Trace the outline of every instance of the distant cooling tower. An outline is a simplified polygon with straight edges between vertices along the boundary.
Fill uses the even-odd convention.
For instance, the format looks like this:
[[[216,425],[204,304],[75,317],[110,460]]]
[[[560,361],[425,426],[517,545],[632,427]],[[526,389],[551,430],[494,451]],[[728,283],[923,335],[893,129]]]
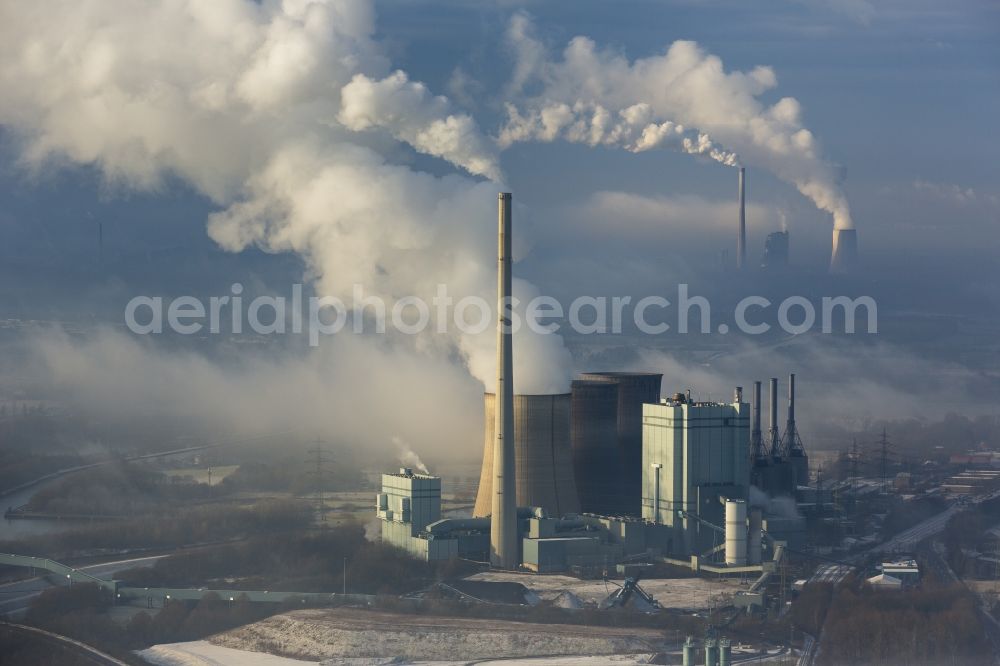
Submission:
[[[830,267],[831,272],[840,273],[847,272],[857,266],[858,258],[857,233],[855,229],[835,229],[833,233],[833,242]]]
[[[619,386],[612,382],[588,380],[573,380],[571,388],[571,446],[577,487],[582,511],[604,515],[613,515],[618,511],[619,505],[618,407]]]
[[[617,426],[618,466],[618,488],[613,499],[616,510],[608,513],[615,515],[641,516],[642,508],[642,404],[659,404],[662,373],[596,372],[582,374],[580,379],[607,382],[618,386]]]
[[[552,517],[580,511],[570,446],[570,394],[514,395],[514,422],[515,478],[517,506],[541,507]],[[493,451],[496,401],[495,394],[488,393],[484,395],[485,411],[485,428],[483,464],[474,513],[475,518],[491,514]]]

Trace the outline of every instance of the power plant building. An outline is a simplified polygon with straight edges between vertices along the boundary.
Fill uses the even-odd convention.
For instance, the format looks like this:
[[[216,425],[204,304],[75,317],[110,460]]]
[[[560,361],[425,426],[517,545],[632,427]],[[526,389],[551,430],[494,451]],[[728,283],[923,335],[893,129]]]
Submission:
[[[762,268],[768,270],[782,269],[787,267],[789,263],[789,234],[786,230],[770,233],[765,239],[764,252],[761,264]]]
[[[668,550],[675,555],[686,556],[693,553],[700,553],[719,545],[719,527],[726,522],[724,500],[748,500],[749,486],[750,405],[741,401],[730,403],[691,402],[681,393],[658,404],[647,404],[643,406],[642,517],[648,521],[671,528]]]
[[[630,372],[595,372],[582,375],[567,394],[513,395],[513,342],[503,306],[511,295],[511,194],[500,193],[498,207],[498,307],[496,391],[484,393],[484,439],[482,469],[472,517],[441,518],[441,478],[404,469],[383,476],[375,507],[383,541],[428,561],[462,558],[489,563],[495,568],[551,572],[584,569],[595,572],[610,565],[653,556],[684,565],[689,557],[692,569],[738,574],[763,570],[761,537],[772,517],[748,505],[751,476],[751,417],[740,388],[732,403],[692,402],[688,393],[660,400],[662,374]],[[773,381],[769,446],[760,435],[760,382],[755,385],[754,458],[773,466],[783,452],[777,429],[777,381]],[[794,388],[790,393],[787,447],[804,455],[794,423]],[[741,255],[745,252],[744,177],[741,170]],[[773,546],[774,561],[780,559],[782,545]]]
[[[428,525],[440,520],[441,494],[441,481],[439,477],[413,473],[409,468],[402,468],[397,474],[382,474],[382,489],[376,496],[377,509],[376,513],[381,525],[382,542],[394,545],[423,559],[432,560],[447,559],[458,556],[457,544],[418,538]]]
[[[529,395],[517,394],[513,399],[515,496],[517,507],[535,507],[543,509],[547,515],[558,517],[567,514],[580,512],[579,498],[575,481],[570,443],[570,394],[549,394]],[[484,517],[492,514],[491,500],[492,496],[496,399],[495,394],[488,393],[484,395],[485,427],[483,464],[474,512],[474,517]]]

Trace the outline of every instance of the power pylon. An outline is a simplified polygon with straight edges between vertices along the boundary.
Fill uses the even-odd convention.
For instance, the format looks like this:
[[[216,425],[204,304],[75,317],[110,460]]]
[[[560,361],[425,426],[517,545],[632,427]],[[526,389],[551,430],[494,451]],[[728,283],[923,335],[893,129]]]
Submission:
[[[307,451],[309,457],[306,462],[313,466],[308,475],[312,480],[314,491],[314,496],[316,519],[321,526],[325,526],[325,497],[324,490],[328,476],[328,466],[332,461],[330,452],[322,446],[322,441],[317,438],[315,446]]]

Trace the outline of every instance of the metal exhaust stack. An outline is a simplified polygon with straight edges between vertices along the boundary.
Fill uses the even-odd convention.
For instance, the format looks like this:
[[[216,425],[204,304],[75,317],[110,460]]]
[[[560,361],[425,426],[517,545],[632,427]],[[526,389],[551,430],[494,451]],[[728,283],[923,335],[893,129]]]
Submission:
[[[752,400],[752,423],[750,447],[753,463],[764,462],[766,458],[766,453],[764,449],[761,430],[761,381],[754,381]]]
[[[795,373],[790,373],[789,378],[788,411],[785,434],[785,438],[791,445],[785,448],[792,448],[797,437],[795,419]]]
[[[771,455],[773,459],[780,459],[782,454],[781,449],[778,425],[778,412],[777,408],[778,396],[778,378],[770,378],[770,395],[769,406],[770,410],[769,445]]]
[[[742,270],[745,266],[746,260],[746,234],[745,211],[745,188],[746,180],[744,167],[739,167],[739,174],[738,186],[739,194],[739,224],[738,235],[737,258],[737,268]]]
[[[500,193],[498,197],[498,278],[497,329],[497,374],[495,424],[496,440],[494,444],[491,527],[491,565],[503,569],[515,569],[518,564],[514,436],[512,349],[511,320],[507,313],[512,293],[511,257],[511,193]]]

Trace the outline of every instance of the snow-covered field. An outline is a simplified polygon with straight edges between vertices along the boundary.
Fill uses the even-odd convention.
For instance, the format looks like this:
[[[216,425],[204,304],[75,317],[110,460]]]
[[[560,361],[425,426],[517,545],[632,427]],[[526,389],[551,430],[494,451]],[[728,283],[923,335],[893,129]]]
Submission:
[[[652,629],[603,627],[530,623],[495,620],[401,614],[357,609],[329,609],[292,611],[222,633],[209,639],[213,644],[240,650],[265,651],[306,660],[343,662],[348,658],[397,658],[411,662],[447,662],[580,655],[589,656],[646,654],[658,650],[663,639],[662,633]],[[624,663],[604,657],[603,663]]]
[[[306,661],[281,657],[264,653],[239,650],[215,645],[203,640],[157,645],[137,653],[148,662],[157,666],[293,666],[314,665],[320,663],[315,661]]]
[[[466,665],[468,661],[406,661],[383,659],[333,659],[320,662],[293,659],[267,654],[217,646],[205,641],[188,642],[158,645],[137,653],[154,666],[299,666],[308,665],[333,666],[383,666],[408,664],[414,666],[453,666]],[[648,664],[651,655],[633,655],[594,656],[576,655],[476,662],[482,666],[492,665],[501,666],[635,666]]]

